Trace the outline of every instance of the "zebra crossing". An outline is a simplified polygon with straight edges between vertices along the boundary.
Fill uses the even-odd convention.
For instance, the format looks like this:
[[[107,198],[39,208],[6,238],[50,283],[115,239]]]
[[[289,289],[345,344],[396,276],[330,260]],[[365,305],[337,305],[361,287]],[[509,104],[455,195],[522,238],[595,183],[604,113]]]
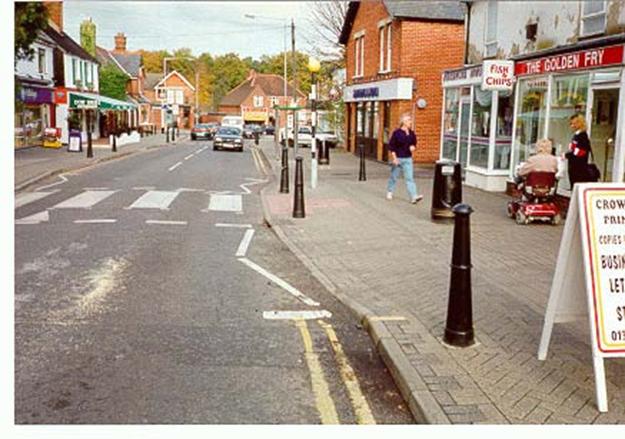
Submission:
[[[195,204],[201,207],[200,212],[218,212],[243,214],[243,206],[242,193],[230,191],[212,191],[184,188],[173,190],[158,190],[154,188],[146,188],[139,191],[135,187],[131,190],[116,190],[87,188],[65,199],[48,206],[44,210],[25,216],[16,218],[15,225],[29,225],[50,222],[50,211],[64,211],[97,209],[105,201],[110,201],[106,214],[110,215],[112,205],[119,205],[119,208],[125,211],[169,211],[182,197],[193,196]],[[37,202],[44,203],[47,197],[58,195],[60,191],[31,192],[16,196],[15,206],[16,210]],[[91,224],[114,223],[114,219],[98,220],[89,220],[81,219],[73,222],[81,224]],[[150,220],[149,224],[177,224],[182,222],[157,222],[157,220]],[[128,205],[128,194],[133,194],[134,200]],[[114,197],[120,197],[117,201]]]

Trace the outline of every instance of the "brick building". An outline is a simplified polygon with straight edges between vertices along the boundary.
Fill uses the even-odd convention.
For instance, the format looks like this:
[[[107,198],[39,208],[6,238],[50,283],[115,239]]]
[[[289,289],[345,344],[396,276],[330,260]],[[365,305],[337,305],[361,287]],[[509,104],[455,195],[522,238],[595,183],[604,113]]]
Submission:
[[[442,91],[440,80],[442,72],[446,69],[462,65],[464,50],[464,5],[457,1],[401,1],[369,1],[365,2],[350,2],[339,42],[346,47],[346,86],[343,92],[343,98],[346,103],[346,145],[349,151],[356,151],[356,145],[364,144],[366,156],[379,160],[388,160],[387,143],[402,114],[407,113],[413,114],[415,130],[419,139],[414,161],[425,163],[433,162],[439,158]]]
[[[285,83],[283,77],[275,74],[261,74],[251,69],[247,78],[221,99],[218,112],[230,115],[241,115],[246,123],[254,123],[275,125],[275,112],[273,108],[275,105],[284,106],[291,102],[294,92],[291,84],[286,87],[287,96],[285,99]],[[297,105],[306,106],[306,95],[298,90],[297,95]],[[279,115],[278,125],[283,128],[285,124],[284,118]]]
[[[168,109],[173,111],[173,120],[179,128],[192,128],[195,117],[195,108],[194,104],[196,89],[182,74],[176,71],[172,71],[165,76],[161,73],[147,73],[143,82],[143,93],[148,100],[152,103],[150,121],[156,125],[157,129],[164,128],[166,120],[166,112],[162,109]]]

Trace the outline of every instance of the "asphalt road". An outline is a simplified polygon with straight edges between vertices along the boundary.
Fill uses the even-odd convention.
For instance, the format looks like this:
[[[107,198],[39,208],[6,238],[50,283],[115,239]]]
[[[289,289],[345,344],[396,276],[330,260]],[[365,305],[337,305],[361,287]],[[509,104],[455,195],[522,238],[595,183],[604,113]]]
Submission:
[[[19,424],[112,423],[257,423],[266,424],[340,422],[413,423],[411,416],[392,380],[356,317],[326,291],[263,223],[259,193],[264,178],[249,143],[243,153],[213,151],[210,142],[185,142],[108,163],[42,183],[31,192],[17,194],[15,238],[15,422]],[[273,311],[321,312],[322,317],[306,314],[295,315],[309,319],[270,319]]]

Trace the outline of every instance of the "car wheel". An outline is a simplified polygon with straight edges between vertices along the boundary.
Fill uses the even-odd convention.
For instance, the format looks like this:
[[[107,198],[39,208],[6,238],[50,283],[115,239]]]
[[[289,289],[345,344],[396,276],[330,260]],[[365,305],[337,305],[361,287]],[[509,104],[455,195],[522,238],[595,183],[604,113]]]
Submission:
[[[516,214],[516,223],[520,225],[527,225],[529,222],[529,220],[525,214],[520,210],[518,210]]]
[[[238,152],[243,152],[243,147],[240,147],[238,150]]]

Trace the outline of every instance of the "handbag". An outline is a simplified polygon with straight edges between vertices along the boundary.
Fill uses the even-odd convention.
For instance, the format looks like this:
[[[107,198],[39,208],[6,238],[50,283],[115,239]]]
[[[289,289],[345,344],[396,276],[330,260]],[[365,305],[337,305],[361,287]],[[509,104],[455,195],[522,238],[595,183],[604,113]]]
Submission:
[[[590,182],[597,182],[599,181],[601,177],[601,173],[599,169],[594,162],[594,157],[591,148],[590,153],[590,155],[593,161],[593,163],[588,163],[586,172],[587,174],[587,181]]]

